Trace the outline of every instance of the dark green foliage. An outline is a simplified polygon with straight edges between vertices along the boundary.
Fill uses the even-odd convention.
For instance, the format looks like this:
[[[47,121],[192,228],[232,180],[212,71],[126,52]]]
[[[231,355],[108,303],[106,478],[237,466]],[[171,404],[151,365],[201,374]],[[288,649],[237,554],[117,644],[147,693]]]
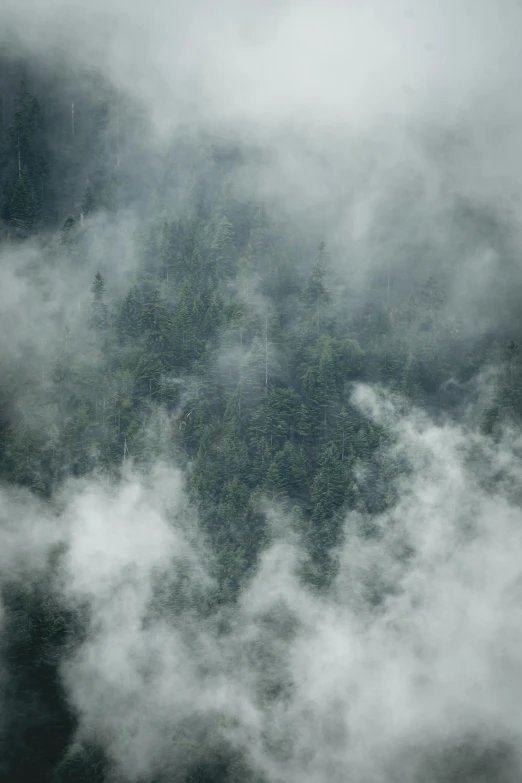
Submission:
[[[43,116],[38,99],[28,91],[23,81],[19,88],[14,112],[7,133],[5,150],[6,172],[2,216],[5,221],[12,229],[17,237],[27,237],[45,216],[46,196],[46,187],[49,175],[49,154],[46,141]]]
[[[265,484],[268,493],[275,499],[283,499],[287,498],[300,502],[305,502],[308,496],[308,473],[302,451],[288,440],[282,449],[276,453],[266,473]]]
[[[104,299],[105,284],[101,274],[97,272],[91,288],[93,296],[91,307],[90,325],[98,337],[102,335],[107,331],[108,325],[108,311]]]
[[[6,686],[3,692],[3,711],[12,718],[7,725],[3,720],[2,733],[2,756],[0,762],[0,780],[6,783],[15,780],[25,783],[32,783],[36,780],[46,780],[59,760],[63,749],[75,727],[75,718],[70,714],[56,665],[58,658],[68,646],[75,629],[74,617],[63,610],[56,602],[49,599],[47,593],[50,585],[44,585],[37,589],[33,586],[22,587],[18,583],[4,586],[2,598],[4,612],[3,623],[2,661]]]

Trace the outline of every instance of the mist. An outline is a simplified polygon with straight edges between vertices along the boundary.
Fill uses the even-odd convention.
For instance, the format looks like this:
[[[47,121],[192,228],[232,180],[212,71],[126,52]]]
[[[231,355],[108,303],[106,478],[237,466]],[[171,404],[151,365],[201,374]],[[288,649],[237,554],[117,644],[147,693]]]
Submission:
[[[355,392],[357,403],[378,421],[386,420],[394,437],[390,459],[407,459],[410,476],[398,480],[398,501],[384,514],[367,519],[354,512],[345,521],[337,575],[327,592],[319,594],[302,583],[303,549],[290,519],[280,529],[283,511],[272,508],[274,536],[233,607],[212,610],[212,562],[204,538],[196,537],[180,471],[165,467],[144,478],[130,472],[116,489],[92,481],[69,484],[57,499],[55,512],[3,495],[4,581],[40,579],[57,544],[65,552],[51,583],[56,602],[82,615],[85,631],[59,665],[69,700],[78,717],[78,738],[84,743],[99,741],[123,780],[182,779],[185,766],[204,755],[214,758],[227,747],[244,754],[251,776],[277,780],[301,779],[406,780],[480,780],[515,780],[520,773],[520,639],[516,619],[520,610],[520,436],[510,431],[495,446],[463,427],[436,424],[414,408],[405,415],[388,396],[360,386]]]
[[[0,780],[107,783],[352,781],[356,783],[515,783],[522,773],[520,588],[522,545],[521,193],[521,8],[519,2],[365,2],[295,0],[127,4],[0,0],[0,270]]]

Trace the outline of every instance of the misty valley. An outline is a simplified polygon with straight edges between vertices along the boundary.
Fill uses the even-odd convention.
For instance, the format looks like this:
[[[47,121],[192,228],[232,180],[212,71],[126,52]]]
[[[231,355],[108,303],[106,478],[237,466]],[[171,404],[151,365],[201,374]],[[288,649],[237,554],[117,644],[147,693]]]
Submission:
[[[166,4],[77,3],[0,0],[0,214],[0,783],[518,783],[522,778],[522,175],[521,122],[517,93],[522,15],[509,0],[500,0],[505,16],[464,0],[422,3],[408,14],[399,3],[278,2]]]

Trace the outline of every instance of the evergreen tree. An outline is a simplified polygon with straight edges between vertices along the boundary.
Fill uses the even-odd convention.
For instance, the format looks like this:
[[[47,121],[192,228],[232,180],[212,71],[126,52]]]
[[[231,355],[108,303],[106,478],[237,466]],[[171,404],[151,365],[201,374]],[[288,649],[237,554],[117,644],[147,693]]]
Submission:
[[[161,294],[160,290],[156,287],[150,293],[144,303],[139,324],[139,331],[142,336],[143,346],[136,373],[139,394],[147,394],[157,401],[161,400],[163,388],[161,379],[173,369],[172,361],[173,355],[172,349],[173,341],[173,318],[168,306]]]
[[[96,336],[97,341],[101,342],[106,335],[108,327],[108,308],[104,301],[105,282],[100,272],[97,272],[94,278],[91,289],[93,297],[91,304],[90,325]]]
[[[319,246],[313,269],[308,281],[304,290],[303,299],[309,309],[311,316],[311,325],[317,331],[321,330],[326,307],[331,302],[331,297],[327,289],[325,284],[327,272],[326,270],[328,257],[326,251],[324,241]]]
[[[276,453],[266,473],[265,486],[272,496],[278,499],[287,498],[302,503],[306,501],[308,493],[308,475],[304,458],[300,450],[290,442],[286,442],[282,450]]]
[[[221,219],[216,229],[211,248],[215,268],[219,270],[220,276],[224,277],[230,275],[234,270],[235,253],[234,242],[234,232],[233,227],[225,214]]]
[[[29,93],[24,82],[20,85],[15,109],[8,132],[8,149],[7,153],[8,169],[3,209],[3,219],[11,225],[18,235],[22,237],[30,234],[44,215],[46,189],[49,173],[49,154],[45,137],[43,115],[39,102],[35,96]]]

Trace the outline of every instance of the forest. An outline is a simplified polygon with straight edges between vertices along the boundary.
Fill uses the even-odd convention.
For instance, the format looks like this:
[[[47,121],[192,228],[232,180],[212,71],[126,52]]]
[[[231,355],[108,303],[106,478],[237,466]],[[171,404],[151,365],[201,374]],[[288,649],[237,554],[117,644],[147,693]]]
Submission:
[[[435,211],[417,181],[393,182],[362,242],[336,231],[338,213],[355,209],[353,192],[327,216],[274,198],[255,174],[270,165],[268,152],[251,140],[207,129],[181,128],[160,143],[140,103],[94,68],[74,71],[5,48],[0,57],[0,258],[3,280],[0,297],[1,657],[0,781],[4,783],[132,783],[275,783],[280,781],[509,782],[520,779],[520,729],[511,704],[520,690],[519,574],[520,550],[521,302],[522,280],[518,234],[499,206],[455,192]],[[504,653],[493,645],[499,635],[506,640]]]

